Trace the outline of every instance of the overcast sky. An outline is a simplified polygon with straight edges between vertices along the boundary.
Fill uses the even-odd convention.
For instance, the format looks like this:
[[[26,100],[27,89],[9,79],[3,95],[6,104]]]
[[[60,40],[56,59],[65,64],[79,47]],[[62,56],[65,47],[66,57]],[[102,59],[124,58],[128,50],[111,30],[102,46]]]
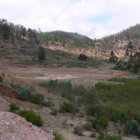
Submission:
[[[26,28],[41,29],[41,31],[64,30],[62,31],[77,32],[88,36],[91,38],[100,38],[104,36],[119,32],[120,31],[129,27],[140,23],[140,0],[0,0],[0,18],[3,18],[15,24],[20,24],[25,26]]]

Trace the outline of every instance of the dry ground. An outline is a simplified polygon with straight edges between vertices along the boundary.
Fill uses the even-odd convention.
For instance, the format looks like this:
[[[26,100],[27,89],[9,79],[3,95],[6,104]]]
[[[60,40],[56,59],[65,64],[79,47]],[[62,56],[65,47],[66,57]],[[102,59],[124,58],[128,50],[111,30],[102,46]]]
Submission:
[[[82,84],[86,86],[91,86],[100,81],[105,82],[110,78],[113,77],[137,77],[137,75],[125,71],[111,70],[112,65],[105,64],[105,65],[97,69],[89,68],[64,68],[66,67],[57,68],[33,66],[26,66],[12,63],[4,60],[0,60],[0,72],[3,76],[5,81],[9,83],[13,83],[23,85],[29,86],[33,86],[36,88],[37,92],[45,95],[46,99],[51,98],[53,102],[54,102],[56,106],[63,101],[66,101],[62,97],[54,95],[55,94],[46,93],[48,92],[44,89],[40,88],[38,85],[41,81],[49,79],[54,79],[56,78],[61,79],[60,76],[64,80],[69,80],[74,84]],[[0,100],[4,100],[2,107],[1,105],[2,110],[3,110],[7,111],[8,107],[8,106],[4,104],[14,102],[17,104],[23,109],[28,109],[32,108],[36,111],[35,112],[39,113],[44,121],[44,125],[42,129],[48,132],[52,132],[52,130],[59,130],[66,136],[67,140],[94,140],[94,139],[90,137],[90,133],[88,132],[84,132],[84,136],[80,137],[73,134],[73,127],[79,125],[81,125],[85,123],[85,118],[82,118],[77,115],[73,116],[69,114],[58,114],[57,116],[53,116],[49,113],[51,112],[50,108],[44,107],[40,107],[29,102],[27,102],[0,96]],[[66,128],[64,128],[63,124],[65,120],[68,124]],[[134,137],[129,139],[130,140],[136,140]],[[69,125],[71,124],[75,125],[72,127]],[[68,74],[71,77],[67,77]],[[39,77],[43,77],[42,79]],[[127,139],[126,137],[125,140]]]

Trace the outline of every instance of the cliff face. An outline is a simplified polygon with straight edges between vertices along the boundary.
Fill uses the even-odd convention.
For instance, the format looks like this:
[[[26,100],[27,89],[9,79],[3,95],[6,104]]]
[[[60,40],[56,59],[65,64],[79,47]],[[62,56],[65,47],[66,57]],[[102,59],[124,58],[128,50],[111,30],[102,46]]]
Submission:
[[[28,122],[23,118],[15,114],[8,112],[4,112],[0,111],[0,140],[55,140],[54,136],[51,134],[49,134],[37,127]]]

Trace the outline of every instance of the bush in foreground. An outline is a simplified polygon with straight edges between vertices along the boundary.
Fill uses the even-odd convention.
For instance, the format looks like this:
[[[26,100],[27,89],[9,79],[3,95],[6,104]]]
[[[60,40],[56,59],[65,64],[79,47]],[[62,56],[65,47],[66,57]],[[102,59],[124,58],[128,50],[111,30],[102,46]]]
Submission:
[[[8,106],[10,107],[9,111],[11,112],[15,112],[14,113],[18,110],[19,110],[19,106],[13,103],[12,103]]]
[[[58,131],[54,131],[53,134],[55,136],[55,140],[65,140],[64,136],[59,132]]]
[[[20,110],[17,114],[24,118],[29,122],[30,122],[35,125],[38,126],[42,126],[43,124],[43,122],[39,114],[38,116],[33,110],[28,110],[30,111],[26,110]]]

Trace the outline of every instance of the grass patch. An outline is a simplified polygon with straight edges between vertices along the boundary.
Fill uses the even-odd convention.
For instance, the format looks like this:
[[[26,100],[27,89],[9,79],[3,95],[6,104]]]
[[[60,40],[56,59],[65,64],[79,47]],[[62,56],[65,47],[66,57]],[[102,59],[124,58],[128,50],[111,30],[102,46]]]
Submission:
[[[118,84],[113,84],[97,83],[95,87],[100,97],[103,101],[105,103],[109,106],[112,106],[113,108],[117,108],[124,111],[128,111],[128,110],[133,113],[140,114],[139,112],[140,104],[140,80],[138,79],[134,79],[116,78],[112,78],[108,81],[123,82],[123,85],[122,83]]]

